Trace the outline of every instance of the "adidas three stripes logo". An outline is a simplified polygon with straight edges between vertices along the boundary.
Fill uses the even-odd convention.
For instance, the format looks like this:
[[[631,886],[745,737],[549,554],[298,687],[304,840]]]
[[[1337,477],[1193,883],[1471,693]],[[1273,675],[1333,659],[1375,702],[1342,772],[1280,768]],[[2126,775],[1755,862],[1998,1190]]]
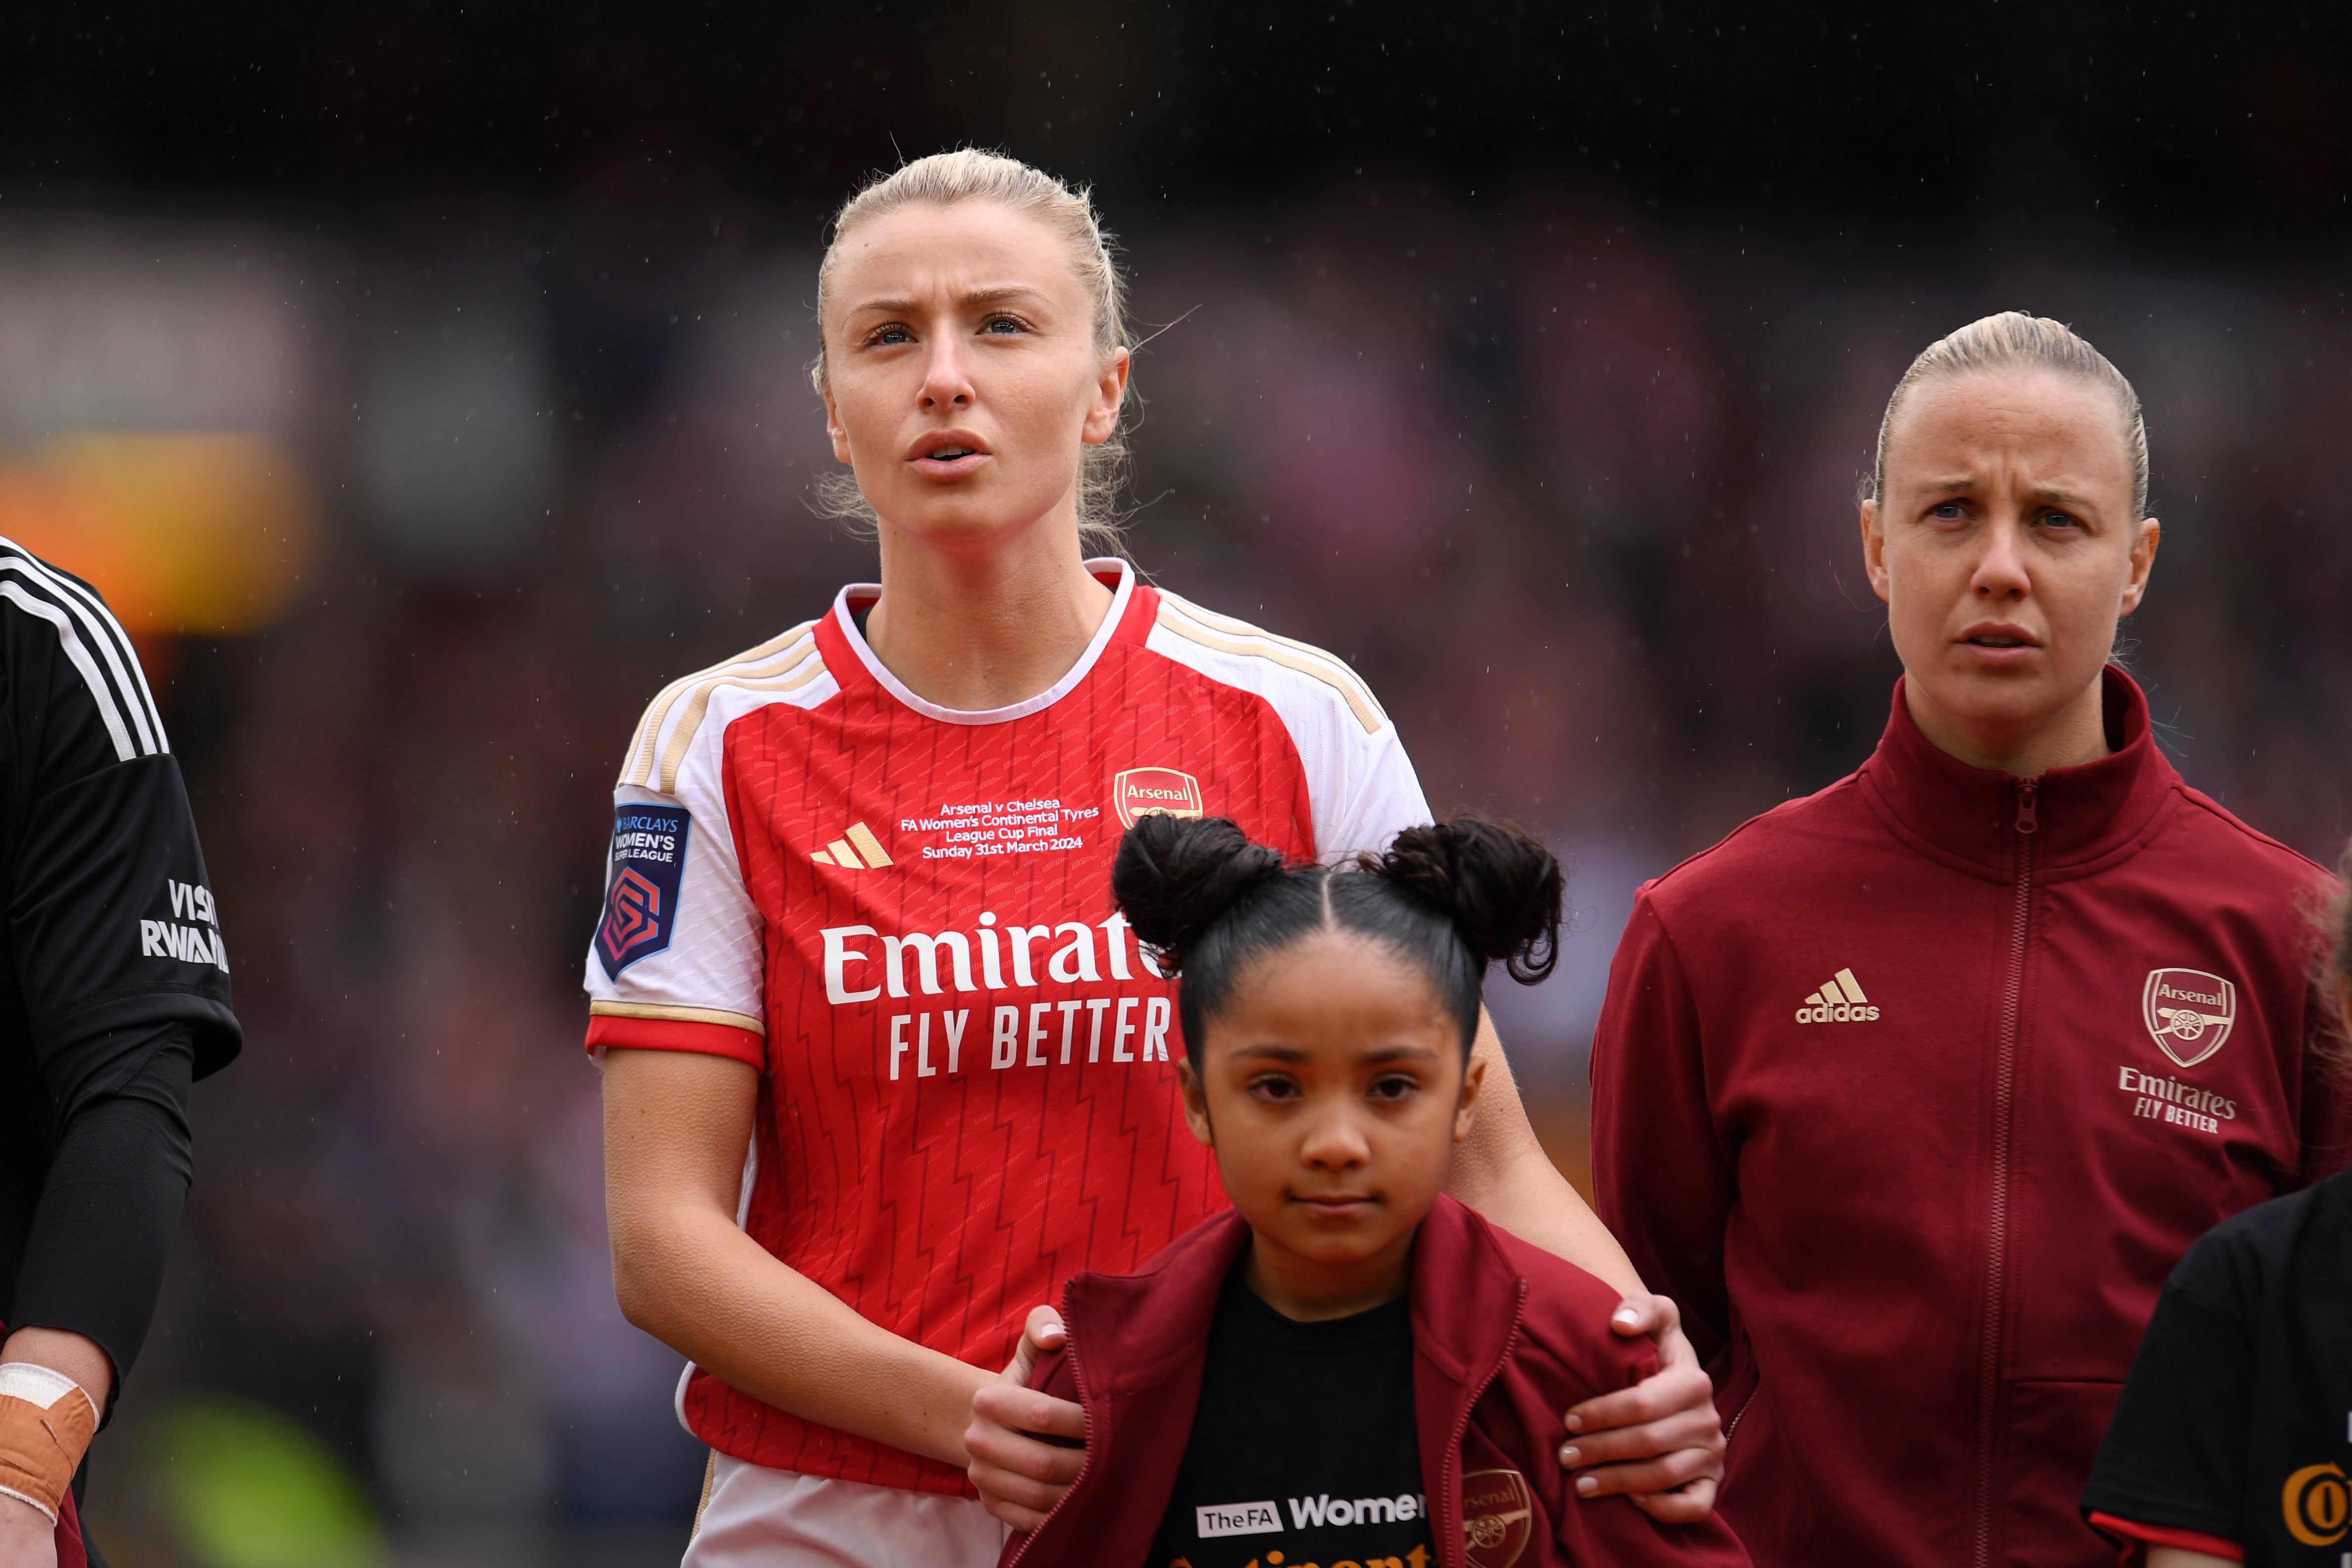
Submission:
[[[1796,1011],[1795,1020],[1801,1023],[1854,1022],[1875,1021],[1879,1016],[1879,1007],[1870,1004],[1851,968],[1843,968],[1826,984],[1806,999]]]
[[[811,852],[811,859],[816,863],[854,870],[878,869],[894,864],[877,838],[861,820],[851,825],[842,837],[824,847]]]

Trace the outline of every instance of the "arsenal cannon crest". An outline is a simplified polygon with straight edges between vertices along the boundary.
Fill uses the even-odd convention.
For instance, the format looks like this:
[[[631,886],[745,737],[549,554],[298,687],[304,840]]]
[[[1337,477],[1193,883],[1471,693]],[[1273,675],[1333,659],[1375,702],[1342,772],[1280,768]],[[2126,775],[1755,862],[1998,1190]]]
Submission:
[[[2150,971],[2144,988],[2143,1020],[2156,1044],[2180,1068],[2191,1068],[2210,1057],[2221,1047],[2233,1027],[2236,1005],[2234,984],[2211,973],[2182,968],[2165,968]]]
[[[1499,1468],[1471,1472],[1463,1479],[1463,1509],[1465,1556],[1474,1568],[1513,1568],[1528,1544],[1534,1529],[1532,1500],[1525,1478],[1516,1469]]]

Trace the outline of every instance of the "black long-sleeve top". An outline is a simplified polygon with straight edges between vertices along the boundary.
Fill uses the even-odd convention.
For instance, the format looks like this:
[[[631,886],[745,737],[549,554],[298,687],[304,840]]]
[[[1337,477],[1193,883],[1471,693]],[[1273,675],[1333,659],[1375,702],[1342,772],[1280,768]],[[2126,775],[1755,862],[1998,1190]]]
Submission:
[[[89,586],[0,540],[0,1323],[65,1330],[89,1337],[112,1358],[119,1384],[144,1339],[190,1178],[189,1085],[235,1058],[242,1038],[229,1003],[228,963],[182,777],[130,642]]]

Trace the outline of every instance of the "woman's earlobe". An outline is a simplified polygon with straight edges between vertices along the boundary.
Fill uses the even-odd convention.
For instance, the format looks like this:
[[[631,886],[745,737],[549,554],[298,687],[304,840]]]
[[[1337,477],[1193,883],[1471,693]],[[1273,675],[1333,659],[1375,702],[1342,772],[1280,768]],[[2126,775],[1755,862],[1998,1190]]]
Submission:
[[[1454,1119],[1454,1140],[1456,1143],[1465,1142],[1475,1119],[1476,1103],[1482,1089],[1486,1066],[1485,1062],[1474,1057],[1466,1064],[1458,1095]]]
[[[1208,1113],[1204,1088],[1189,1060],[1178,1062],[1176,1067],[1188,1129],[1198,1142],[1210,1149],[1214,1150],[1213,1128]]]
[[[2121,615],[2127,616],[2135,612],[2143,601],[2160,544],[2162,530],[2160,522],[2153,517],[2144,520],[2133,546],[2133,580],[2126,584]]]
[[[1088,414],[1082,428],[1082,440],[1087,445],[1102,445],[1116,434],[1126,391],[1131,357],[1129,352],[1121,350],[1097,382],[1097,405]]]
[[[828,392],[824,395],[825,429],[836,460],[845,465],[853,462],[845,430],[841,423],[833,395]]]
[[[1874,594],[1884,601],[1891,601],[1889,583],[1884,561],[1884,536],[1877,513],[1877,504],[1874,499],[1862,500],[1858,510],[1858,520],[1866,575]]]

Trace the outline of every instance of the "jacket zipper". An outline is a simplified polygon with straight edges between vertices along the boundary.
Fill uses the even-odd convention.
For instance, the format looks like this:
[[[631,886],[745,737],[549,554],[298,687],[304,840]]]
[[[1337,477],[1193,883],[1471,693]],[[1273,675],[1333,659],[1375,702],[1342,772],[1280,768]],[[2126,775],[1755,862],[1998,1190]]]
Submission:
[[[1475,1405],[1498,1376],[1509,1357],[1523,1319],[1528,1286],[1524,1279],[1517,1282],[1514,1309],[1506,1339],[1491,1367],[1471,1391],[1454,1425],[1441,1472],[1439,1500],[1453,1526],[1452,1535],[1434,1542],[1440,1563],[1460,1563],[1466,1554],[1465,1527],[1459,1505],[1453,1501],[1460,1479],[1461,1446]]]
[[[1086,1477],[1094,1457],[1092,1443],[1084,1446],[1080,1470],[1034,1530],[1027,1534],[1002,1568],[1013,1568],[1076,1492]],[[1087,1400],[1086,1381],[1076,1347],[1076,1336],[1070,1326],[1072,1321],[1069,1298],[1066,1293],[1062,1314],[1065,1330],[1065,1347],[1082,1409]]]
[[[2017,780],[2017,866],[2012,921],[1998,1046],[1990,1194],[1988,1221],[1988,1258],[1981,1350],[1977,1477],[1976,1568],[1991,1568],[1995,1516],[1993,1492],[1999,1416],[2011,1131],[2024,973],[2028,950],[2035,838],[2038,829],[2038,779]]]
[[[1725,1440],[1727,1447],[1760,1388],[1760,1378],[1758,1385],[1751,1388],[1725,1430]]]

